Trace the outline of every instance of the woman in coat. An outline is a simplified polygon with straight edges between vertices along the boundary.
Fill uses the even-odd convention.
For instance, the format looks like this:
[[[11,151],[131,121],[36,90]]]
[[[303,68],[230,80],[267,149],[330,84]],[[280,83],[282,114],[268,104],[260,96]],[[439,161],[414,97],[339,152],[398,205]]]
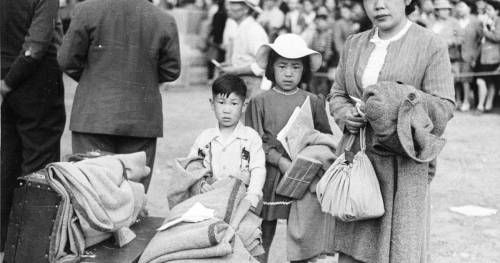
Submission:
[[[435,172],[435,160],[436,151],[425,158],[416,156],[408,151],[397,151],[392,149],[403,148],[407,150],[413,139],[388,136],[389,140],[382,140],[384,129],[375,129],[382,119],[361,117],[351,97],[366,98],[368,89],[372,93],[386,91],[384,106],[396,108],[400,105],[427,107],[416,115],[417,119],[431,121],[427,128],[433,128],[433,133],[423,137],[439,141],[442,147],[444,140],[440,137],[452,115],[454,107],[454,90],[449,56],[446,43],[430,31],[409,21],[407,17],[414,9],[415,0],[364,0],[363,4],[367,14],[374,25],[373,29],[348,37],[339,64],[330,104],[331,113],[344,134],[338,148],[342,151],[346,146],[347,138],[354,134],[359,134],[360,127],[366,127],[367,154],[373,165],[379,181],[384,203],[385,213],[381,218],[351,222],[336,221],[335,234],[335,249],[340,252],[339,262],[387,262],[416,263],[427,262],[428,256],[429,218],[430,201],[429,196],[429,185]],[[386,122],[388,130],[398,130],[399,120]],[[359,148],[359,135],[350,151],[356,152]],[[370,108],[370,103],[363,109],[367,114],[377,109]],[[393,84],[374,85],[383,81]],[[425,152],[416,152],[417,156]]]

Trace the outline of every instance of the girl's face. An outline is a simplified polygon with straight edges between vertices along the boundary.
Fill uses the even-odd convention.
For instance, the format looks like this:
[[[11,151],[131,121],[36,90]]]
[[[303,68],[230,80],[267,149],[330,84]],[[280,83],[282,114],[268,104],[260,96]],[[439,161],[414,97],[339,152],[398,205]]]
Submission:
[[[411,3],[411,0],[364,0],[363,2],[367,15],[374,25],[378,27],[380,32],[388,34],[397,33],[404,25],[406,20],[405,7]]]
[[[273,63],[274,74],[275,80],[278,88],[284,91],[290,91],[296,89],[302,77],[304,66],[300,59],[289,59],[280,57]]]

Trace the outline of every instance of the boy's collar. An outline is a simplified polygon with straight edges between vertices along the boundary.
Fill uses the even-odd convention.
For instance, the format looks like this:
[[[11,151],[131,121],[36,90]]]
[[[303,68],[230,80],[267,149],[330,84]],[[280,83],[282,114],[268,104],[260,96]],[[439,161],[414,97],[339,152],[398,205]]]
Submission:
[[[244,126],[239,120],[235,128],[232,133],[228,137],[226,142],[229,142],[233,140],[234,139],[247,139],[241,131]],[[218,124],[216,124],[215,131],[212,140],[216,140],[222,137],[222,135]]]

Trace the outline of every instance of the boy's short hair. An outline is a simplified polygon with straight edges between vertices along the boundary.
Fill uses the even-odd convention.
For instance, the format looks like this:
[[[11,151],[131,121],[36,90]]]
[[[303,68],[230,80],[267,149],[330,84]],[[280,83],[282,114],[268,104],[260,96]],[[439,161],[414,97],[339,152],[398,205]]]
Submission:
[[[274,64],[276,60],[281,56],[275,52],[272,48],[269,52],[268,58],[268,62],[265,71],[265,77],[273,83],[276,83],[274,72]],[[301,60],[303,64],[303,71],[300,83],[304,83],[308,84],[311,79],[313,73],[312,73],[310,65],[310,60],[309,56],[306,56],[301,58]]]
[[[226,97],[233,93],[234,93],[243,99],[246,99],[246,95],[247,89],[246,85],[243,80],[239,77],[235,75],[231,74],[224,74],[219,77],[213,82],[212,87],[212,95],[215,96],[220,94]]]

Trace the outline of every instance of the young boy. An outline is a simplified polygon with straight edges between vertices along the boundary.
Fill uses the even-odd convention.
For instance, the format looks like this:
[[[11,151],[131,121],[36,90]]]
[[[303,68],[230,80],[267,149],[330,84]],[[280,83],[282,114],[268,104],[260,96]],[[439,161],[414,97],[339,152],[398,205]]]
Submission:
[[[217,127],[206,129],[198,136],[193,145],[188,156],[191,157],[199,156],[204,158],[204,166],[211,168],[214,179],[220,179],[232,176],[241,179],[247,186],[247,195],[245,199],[249,200],[253,207],[257,207],[259,202],[262,197],[262,190],[265,180],[266,173],[265,164],[265,155],[262,146],[262,142],[258,133],[250,127],[245,126],[239,121],[246,105],[245,101],[247,89],[245,84],[242,79],[234,75],[228,74],[221,76],[215,80],[212,86],[212,96],[209,100],[218,122]],[[210,186],[205,183],[204,190],[210,190]]]

